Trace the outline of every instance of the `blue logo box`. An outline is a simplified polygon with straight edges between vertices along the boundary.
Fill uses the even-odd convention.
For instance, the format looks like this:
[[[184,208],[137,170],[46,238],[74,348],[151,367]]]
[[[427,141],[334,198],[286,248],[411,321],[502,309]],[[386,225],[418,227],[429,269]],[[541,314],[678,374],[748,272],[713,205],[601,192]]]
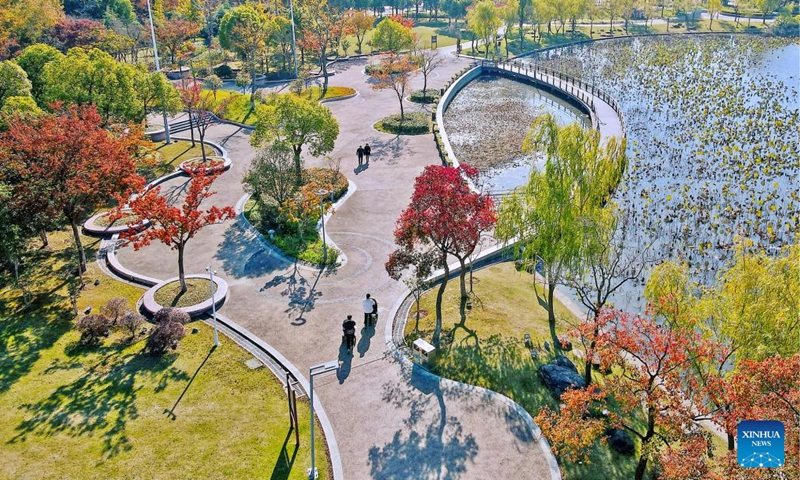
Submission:
[[[740,422],[737,429],[737,439],[738,463],[741,468],[778,468],[783,466],[785,462],[785,455],[784,444],[785,432],[783,423],[778,421],[748,421]]]

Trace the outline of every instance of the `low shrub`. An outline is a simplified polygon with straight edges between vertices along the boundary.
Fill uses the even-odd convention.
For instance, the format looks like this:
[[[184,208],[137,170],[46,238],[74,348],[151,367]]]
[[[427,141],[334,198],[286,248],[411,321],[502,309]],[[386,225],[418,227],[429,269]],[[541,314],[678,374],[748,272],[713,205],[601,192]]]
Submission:
[[[129,309],[128,299],[120,297],[116,297],[111,299],[104,305],[100,308],[100,314],[109,319],[113,326]]]
[[[81,334],[80,343],[88,345],[93,345],[99,343],[101,339],[108,336],[113,325],[112,321],[103,315],[91,314],[93,315],[87,315],[79,319],[76,323],[76,328]]]
[[[189,314],[182,310],[177,308],[165,307],[155,313],[153,319],[156,324],[163,324],[173,322],[185,325],[191,321]]]
[[[218,66],[213,69],[214,73],[221,78],[234,78],[234,73],[230,66],[224,64]]]
[[[772,33],[777,36],[788,37],[800,37],[800,18],[790,16],[780,15],[774,23],[771,28]]]
[[[163,354],[169,349],[177,349],[179,341],[186,336],[185,328],[183,324],[175,321],[169,321],[159,324],[154,327],[146,343],[145,350],[152,355],[158,356]]]
[[[143,316],[137,313],[129,311],[120,317],[115,324],[116,328],[128,334],[130,338],[135,338],[144,324],[145,324],[145,320]]]
[[[417,90],[412,93],[409,98],[412,102],[424,104],[435,103],[439,101],[439,95],[437,91],[433,89],[428,89],[423,96],[422,90]]]
[[[430,133],[430,118],[428,114],[419,112],[414,113],[406,114],[404,119],[401,120],[400,115],[392,115],[383,119],[375,125],[376,129],[383,132],[401,135],[417,135]]]

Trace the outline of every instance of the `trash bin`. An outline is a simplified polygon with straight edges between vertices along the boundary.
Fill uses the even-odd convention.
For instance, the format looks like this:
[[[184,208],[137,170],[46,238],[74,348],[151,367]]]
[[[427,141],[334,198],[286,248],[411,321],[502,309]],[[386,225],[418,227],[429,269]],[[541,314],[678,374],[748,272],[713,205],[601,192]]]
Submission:
[[[413,359],[416,364],[427,367],[434,359],[436,348],[421,338],[414,341],[412,345]]]

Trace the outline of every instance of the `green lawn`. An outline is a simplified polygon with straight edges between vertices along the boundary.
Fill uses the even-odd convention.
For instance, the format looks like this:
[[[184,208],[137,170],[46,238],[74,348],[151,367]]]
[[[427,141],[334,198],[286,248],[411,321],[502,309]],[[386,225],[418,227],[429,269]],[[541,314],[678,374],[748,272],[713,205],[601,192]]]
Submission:
[[[152,165],[148,165],[144,172],[145,176],[150,180],[154,179],[173,172],[182,162],[202,155],[200,144],[198,143],[193,147],[190,141],[174,140],[169,144],[159,142],[155,144],[155,148],[156,156],[155,161]],[[211,154],[207,148],[207,154]]]
[[[552,343],[546,312],[537,299],[530,274],[516,271],[513,262],[506,262],[475,270],[473,307],[462,326],[458,309],[459,287],[457,278],[448,283],[443,308],[443,339],[435,370],[440,375],[500,392],[516,401],[534,417],[544,405],[556,409],[557,402],[543,385],[536,371],[538,364],[531,359],[529,351],[523,344],[524,333],[530,333],[534,343],[543,346],[545,341]],[[560,460],[565,479],[632,479],[636,466],[635,457],[622,455],[610,449],[603,440],[597,440],[592,449],[589,464],[576,464]],[[436,287],[422,296],[421,309],[428,313],[420,320],[418,331],[415,319],[416,308],[412,305],[405,331],[408,342],[420,337],[429,339],[434,327]],[[556,303],[556,333],[561,336],[570,328],[567,321],[574,322],[574,318],[564,306]],[[553,354],[542,350],[544,361],[548,361]],[[580,367],[580,360],[568,352],[568,356]],[[539,294],[543,292],[542,285],[538,284]]]
[[[50,234],[51,246],[48,250],[33,249],[27,257],[25,278],[34,297],[30,310],[23,312],[20,291],[12,286],[7,275],[0,277],[0,435],[4,439],[0,478],[28,479],[49,478],[78,479],[99,478],[184,478],[189,471],[207,478],[245,478],[302,479],[309,465],[307,405],[299,403],[301,447],[295,449],[294,436],[289,434],[285,391],[271,372],[264,368],[251,370],[243,364],[252,356],[223,336],[220,349],[211,350],[211,329],[196,321],[187,329],[198,328],[198,334],[188,334],[177,350],[159,359],[141,353],[144,339],[128,342],[116,332],[96,348],[82,347],[72,326],[73,317],[59,273],[65,268],[65,250],[72,238],[64,232]],[[133,303],[144,290],[105,277],[93,262],[86,274],[87,286],[77,303],[81,310],[91,305],[95,311],[111,297],[123,296]],[[321,434],[317,440],[321,479],[330,471]],[[91,259],[99,242],[86,237]]]
[[[443,33],[443,29],[446,25],[446,22],[429,22],[428,24],[416,25],[411,30],[418,35],[420,48],[430,48],[432,35],[438,35],[437,42],[439,48],[456,44],[456,38]],[[357,44],[355,35],[351,35],[344,38],[350,43],[347,51],[340,47],[338,54],[345,56],[356,54]],[[362,53],[366,54],[374,52],[369,44],[370,43],[375,29],[366,32],[362,45]]]

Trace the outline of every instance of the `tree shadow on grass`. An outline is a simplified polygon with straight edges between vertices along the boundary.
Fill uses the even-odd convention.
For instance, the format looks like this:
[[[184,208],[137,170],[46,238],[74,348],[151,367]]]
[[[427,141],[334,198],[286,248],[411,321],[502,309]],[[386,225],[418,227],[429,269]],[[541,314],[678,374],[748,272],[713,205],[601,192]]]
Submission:
[[[416,368],[404,372],[404,383],[384,385],[383,400],[409,412],[409,418],[404,421],[407,428],[396,431],[391,441],[382,446],[371,446],[368,455],[371,477],[381,479],[405,479],[436,478],[444,480],[457,480],[466,472],[467,464],[475,459],[479,448],[473,434],[466,434],[457,417],[448,415],[445,395],[451,397],[454,392],[443,392],[439,379]],[[438,408],[433,418],[426,418],[425,413]]]
[[[186,373],[172,366],[177,356],[172,354],[157,358],[139,353],[130,353],[123,355],[110,355],[92,367],[82,376],[71,383],[59,387],[46,398],[36,403],[23,404],[20,408],[26,412],[26,418],[16,427],[17,435],[7,443],[25,442],[30,435],[47,437],[59,434],[74,436],[87,435],[101,435],[103,439],[103,455],[106,460],[132,448],[126,433],[127,422],[138,417],[136,399],[138,392],[142,387],[142,381],[137,382],[137,378],[162,376],[161,382],[189,380]]]
[[[51,300],[36,297],[32,305],[43,305],[26,311],[20,309],[0,320],[0,394],[5,392],[22,377],[28,374],[33,366],[40,358],[40,352],[51,347],[65,334],[72,328],[72,312],[60,306],[61,298],[51,293],[44,295]]]

